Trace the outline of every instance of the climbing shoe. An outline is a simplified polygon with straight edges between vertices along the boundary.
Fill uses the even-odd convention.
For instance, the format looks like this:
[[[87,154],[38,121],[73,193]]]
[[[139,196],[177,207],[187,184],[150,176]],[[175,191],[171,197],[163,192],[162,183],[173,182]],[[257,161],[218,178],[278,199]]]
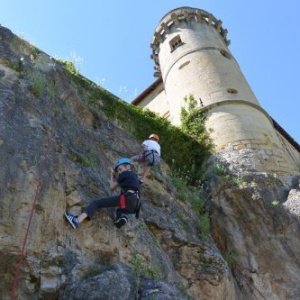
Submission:
[[[78,228],[80,223],[79,222],[77,216],[73,215],[69,213],[65,212],[64,215],[67,220],[74,229],[77,229]]]
[[[118,229],[119,228],[120,228],[128,222],[128,221],[127,217],[123,216],[119,218],[115,221],[115,224]]]

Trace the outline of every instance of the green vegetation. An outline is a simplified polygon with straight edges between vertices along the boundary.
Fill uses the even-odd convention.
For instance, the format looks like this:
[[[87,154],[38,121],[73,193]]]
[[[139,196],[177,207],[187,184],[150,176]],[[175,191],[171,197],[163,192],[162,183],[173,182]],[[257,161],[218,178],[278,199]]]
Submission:
[[[113,119],[122,127],[135,136],[140,141],[144,140],[151,132],[155,132],[159,134],[162,148],[162,157],[169,165],[175,173],[179,176],[188,178],[188,183],[195,183],[202,175],[202,166],[206,161],[210,154],[211,147],[207,143],[201,144],[196,140],[184,133],[178,128],[173,126],[166,120],[147,110],[144,111],[137,107],[128,104],[120,100],[108,92],[101,88],[97,87],[92,89],[85,101],[92,109],[100,113],[104,113],[108,118]]]
[[[222,178],[225,181],[230,184],[236,185],[240,187],[244,187],[248,185],[248,183],[244,178],[236,176],[231,175],[224,165],[218,164],[217,164],[213,167],[212,172],[213,174],[217,176]],[[250,182],[249,185],[250,187],[254,188],[258,185],[254,182]]]
[[[210,222],[209,215],[207,212],[201,215],[200,214],[199,222],[200,236],[203,240],[207,240],[209,236],[210,232]]]
[[[209,216],[205,209],[205,198],[200,184],[204,174],[204,167],[211,153],[213,147],[210,139],[205,129],[205,121],[207,112],[198,108],[194,97],[190,96],[185,99],[187,106],[181,110],[182,127],[181,129],[174,126],[168,121],[152,112],[129,104],[121,100],[114,95],[85,78],[72,68],[67,63],[63,63],[67,66],[67,71],[75,83],[79,86],[78,91],[81,95],[81,99],[95,112],[115,122],[138,140],[142,141],[152,132],[159,134],[162,148],[162,157],[171,168],[172,181],[177,189],[177,197],[183,201],[189,202],[195,212],[199,213],[199,226],[202,237],[207,238],[209,233]],[[140,257],[136,256],[132,261],[134,267],[143,263]],[[151,272],[142,265],[139,272],[151,274]],[[72,160],[83,163],[81,157],[74,156]]]
[[[58,62],[64,66],[68,72],[72,75],[79,76],[79,71],[75,66],[73,62],[66,60],[58,59],[57,62]]]
[[[136,274],[137,282],[137,287],[139,287],[140,283],[140,281],[142,277],[152,279],[156,279],[160,280],[163,276],[162,275],[157,268],[155,268],[150,265],[145,260],[142,256],[136,253],[136,255],[135,253],[130,261],[130,265],[131,264],[133,269]]]
[[[40,97],[42,94],[46,86],[46,79],[44,75],[42,73],[38,72],[35,72],[31,74],[30,78],[30,82],[29,89],[36,97]]]
[[[224,166],[220,164],[215,164],[212,171],[213,174],[220,177],[225,177],[229,176],[229,175],[225,167],[226,166]]]
[[[230,267],[232,267],[236,262],[237,258],[237,254],[233,251],[231,251],[227,250],[223,255],[224,260],[225,260]]]
[[[64,61],[59,62],[65,65],[67,71],[75,83],[80,86],[83,101],[93,110],[98,113],[104,115],[108,118],[117,122],[119,126],[126,130],[136,138],[141,141],[145,139],[150,133],[155,132],[159,134],[162,148],[162,157],[168,164],[171,168],[172,172],[183,178],[187,178],[189,184],[194,184],[202,178],[204,165],[211,153],[212,146],[209,139],[204,130],[204,113],[199,113],[195,106],[193,109],[194,116],[190,119],[187,114],[191,111],[183,112],[186,120],[184,121],[186,133],[174,126],[167,120],[158,116],[154,113],[129,104],[121,100],[114,95],[79,74],[72,62]],[[188,133],[189,122],[193,122],[193,134],[191,137]],[[196,125],[199,121],[201,122],[198,129]],[[197,138],[194,137],[198,134]]]
[[[173,175],[171,179],[172,179],[172,183],[173,183],[177,190],[176,195],[177,198],[184,202],[186,202],[190,203],[193,210],[197,213],[201,214],[205,213],[205,198],[203,190],[201,185],[199,184],[196,186],[189,186],[188,183],[187,179],[186,179],[179,177]]]
[[[19,62],[8,61],[4,63],[8,66],[6,67],[10,67],[8,68],[12,69],[17,72],[21,72],[23,69],[23,67],[22,60],[17,61]]]
[[[189,95],[189,97],[185,97],[184,100],[186,104],[186,108],[182,106],[181,113],[181,130],[199,143],[205,145],[209,148],[211,148],[211,141],[209,137],[206,133],[205,122],[207,115],[207,111],[204,109],[200,109],[193,95]]]
[[[99,160],[97,156],[93,153],[89,151],[87,151],[83,154],[79,153],[77,153],[73,151],[69,155],[69,159],[74,162],[77,163],[78,163],[84,167],[98,167],[99,165]]]
[[[40,50],[36,47],[30,44],[31,55],[32,55],[35,60],[37,57],[41,52],[41,50]]]

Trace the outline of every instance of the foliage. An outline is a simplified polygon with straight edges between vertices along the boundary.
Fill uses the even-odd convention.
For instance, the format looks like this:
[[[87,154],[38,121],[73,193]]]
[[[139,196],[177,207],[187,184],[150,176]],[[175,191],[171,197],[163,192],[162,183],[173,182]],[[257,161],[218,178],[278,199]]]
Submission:
[[[177,190],[176,196],[182,201],[190,203],[193,210],[197,213],[201,214],[205,213],[205,200],[204,193],[202,187],[200,183],[196,186],[189,186],[188,183],[187,179],[181,178],[182,177],[177,177],[173,175],[172,177],[172,181],[175,186]]]
[[[37,97],[41,96],[46,86],[46,79],[44,75],[42,73],[38,72],[33,72],[30,77],[30,81],[29,90]]]
[[[202,215],[201,214],[199,221],[199,223],[200,235],[203,240],[207,240],[210,233],[210,222],[209,215],[210,214],[206,213]]]
[[[41,53],[41,50],[40,50],[36,47],[30,44],[31,55],[32,55],[34,59],[38,57],[37,56]]]
[[[215,164],[212,171],[214,175],[222,177],[226,177],[228,175],[228,171],[226,170],[225,166],[218,163],[216,164]]]
[[[139,288],[141,278],[144,277],[144,278],[157,279],[159,280],[162,279],[162,275],[158,270],[147,263],[146,263],[144,258],[140,255],[136,253],[135,253],[130,261],[130,265],[131,264],[133,269],[136,274],[137,285]]]
[[[85,101],[91,108],[99,113],[105,114],[105,116],[116,121],[120,127],[122,127],[141,141],[148,137],[150,133],[154,132],[159,134],[162,148],[162,157],[169,165],[175,173],[179,176],[187,178],[189,183],[195,183],[202,175],[202,166],[206,161],[210,154],[211,146],[207,143],[200,143],[173,125],[165,119],[158,116],[154,113],[148,110],[142,110],[141,108],[134,106],[122,101],[107,91],[90,83],[88,97],[85,97]],[[87,81],[77,75],[76,80],[80,80],[82,84],[87,85]]]
[[[183,132],[184,132],[201,144],[210,145],[211,142],[206,132],[205,123],[207,112],[205,109],[200,109],[193,95],[184,98],[187,107],[182,107],[181,112],[181,128]]]
[[[226,251],[223,255],[224,260],[225,260],[230,267],[231,267],[235,264],[237,259],[237,254],[233,251],[230,250]]]
[[[207,133],[205,125],[205,121],[207,116],[207,111],[204,109],[200,109],[193,95],[188,95],[190,96],[184,98],[187,107],[181,107],[181,128],[182,132],[186,134],[202,146],[203,151],[202,153],[203,162],[200,169],[198,164],[191,165],[191,173],[197,173],[199,179],[201,179],[203,171],[202,169],[207,159],[210,154],[213,147],[212,141]]]
[[[66,60],[58,59],[57,61],[63,65],[64,65],[67,71],[72,75],[79,75],[79,71],[75,66],[73,62]]]
[[[95,154],[88,150],[84,154],[73,151],[70,153],[68,158],[72,161],[76,163],[78,163],[84,167],[98,167],[99,165],[99,160],[97,156]]]
[[[23,69],[23,67],[22,60],[17,61],[19,62],[11,61],[9,61],[5,62],[5,66],[6,65],[11,69],[12,69],[17,72],[21,72]]]

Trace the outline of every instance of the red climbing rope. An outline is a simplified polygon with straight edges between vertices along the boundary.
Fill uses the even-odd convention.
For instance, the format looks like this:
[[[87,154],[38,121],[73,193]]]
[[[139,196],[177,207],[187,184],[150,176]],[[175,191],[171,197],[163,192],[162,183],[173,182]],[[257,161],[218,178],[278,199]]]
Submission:
[[[50,145],[53,135],[49,133],[48,136],[47,142],[44,146],[43,157],[40,164],[38,181],[34,197],[27,226],[25,235],[23,240],[18,262],[16,266],[16,269],[11,288],[11,296],[12,300],[18,300],[18,289],[20,280],[20,276],[23,268],[26,255],[26,246],[30,230],[31,225],[33,218],[35,212],[36,204],[40,196],[43,184],[42,175],[45,169],[45,166],[49,156]]]

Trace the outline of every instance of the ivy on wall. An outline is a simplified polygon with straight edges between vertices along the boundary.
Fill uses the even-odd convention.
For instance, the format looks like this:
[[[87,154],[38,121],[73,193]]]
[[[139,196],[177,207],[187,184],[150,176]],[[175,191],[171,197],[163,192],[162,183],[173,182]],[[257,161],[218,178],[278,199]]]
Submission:
[[[183,118],[183,125],[182,130],[174,126],[167,120],[148,110],[143,110],[140,108],[127,103],[123,101],[103,88],[96,85],[79,74],[69,73],[75,82],[80,83],[80,87],[85,89],[81,91],[84,102],[94,111],[117,123],[121,127],[131,134],[137,139],[141,141],[145,139],[152,133],[157,133],[160,137],[160,142],[162,149],[162,157],[168,164],[176,175],[186,178],[189,183],[193,183],[197,182],[201,179],[203,166],[207,159],[211,153],[211,145],[204,129],[204,118],[193,105],[193,101],[190,100],[187,110],[183,110],[182,114]]]

